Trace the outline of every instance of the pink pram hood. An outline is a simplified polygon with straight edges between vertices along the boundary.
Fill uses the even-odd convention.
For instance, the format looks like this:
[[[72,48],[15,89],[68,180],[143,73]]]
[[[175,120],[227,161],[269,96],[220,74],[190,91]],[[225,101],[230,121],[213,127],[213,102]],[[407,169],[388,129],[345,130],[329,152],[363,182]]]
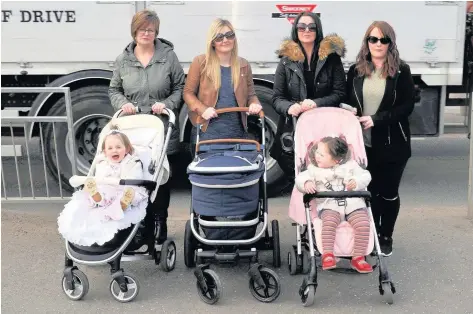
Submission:
[[[298,120],[295,131],[295,172],[296,176],[307,167],[309,160],[307,153],[310,148],[324,137],[329,136],[337,136],[345,138],[350,148],[351,158],[355,160],[365,168],[367,165],[366,153],[364,147],[363,136],[360,124],[356,116],[346,110],[338,108],[327,107],[325,108],[317,108],[303,113]],[[298,223],[302,225],[306,224],[305,210],[303,202],[303,194],[294,187],[291,197],[289,208],[289,217]],[[312,218],[316,218],[317,213],[314,209],[312,212]]]
[[[356,117],[350,112],[346,110],[338,108],[318,108],[306,112],[302,114],[297,123],[295,131],[295,162],[296,166],[295,171],[296,176],[302,171],[304,171],[309,162],[308,153],[309,148],[326,136],[335,136],[344,137],[350,147],[351,158],[358,162],[363,167],[367,167],[367,159],[364,147],[363,136],[360,123]],[[335,256],[352,256],[354,245],[354,231],[350,224],[346,221],[342,221],[337,228],[334,247],[334,252]],[[301,225],[307,225],[303,200],[303,195],[294,187],[291,198],[289,208],[289,217]],[[315,239],[319,252],[323,254],[323,250],[321,234],[322,222],[318,217],[316,208],[312,208],[311,213]],[[369,242],[365,255],[371,254],[374,244],[374,236],[371,230],[369,237]]]

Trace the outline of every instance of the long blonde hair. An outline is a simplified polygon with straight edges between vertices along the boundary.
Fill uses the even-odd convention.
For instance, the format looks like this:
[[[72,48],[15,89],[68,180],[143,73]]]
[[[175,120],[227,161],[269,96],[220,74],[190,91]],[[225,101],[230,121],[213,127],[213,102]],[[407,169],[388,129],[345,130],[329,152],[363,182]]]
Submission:
[[[217,91],[221,88],[221,78],[220,61],[216,53],[213,43],[214,40],[223,27],[227,26],[232,32],[236,32],[235,31],[230,21],[218,18],[212,22],[208,32],[207,38],[205,67],[203,69],[203,74],[207,76],[212,82],[214,86]],[[231,54],[231,58],[230,62],[232,74],[232,82],[234,89],[238,86],[240,74],[240,64],[238,56],[238,47],[236,35],[234,41],[234,46]]]

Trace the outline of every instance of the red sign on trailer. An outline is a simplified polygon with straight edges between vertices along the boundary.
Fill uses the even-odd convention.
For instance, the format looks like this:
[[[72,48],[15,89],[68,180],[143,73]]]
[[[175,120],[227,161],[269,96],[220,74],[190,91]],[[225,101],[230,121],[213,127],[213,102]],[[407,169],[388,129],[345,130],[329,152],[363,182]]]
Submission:
[[[285,18],[292,24],[294,20],[297,16],[299,13],[308,11],[311,12],[315,9],[317,5],[315,4],[282,4],[280,5],[276,5],[276,6],[280,12],[281,13],[272,13],[272,18]]]

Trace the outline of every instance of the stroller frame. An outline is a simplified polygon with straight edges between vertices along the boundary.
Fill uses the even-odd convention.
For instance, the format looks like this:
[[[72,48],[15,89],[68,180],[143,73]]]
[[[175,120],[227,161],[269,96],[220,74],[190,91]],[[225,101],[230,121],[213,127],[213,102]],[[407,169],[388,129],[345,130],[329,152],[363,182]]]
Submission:
[[[109,264],[112,277],[109,288],[114,299],[120,302],[131,302],[138,294],[140,286],[137,277],[121,269],[120,263],[125,261],[154,260],[156,265],[160,265],[162,270],[168,272],[174,269],[176,260],[176,247],[174,241],[168,239],[161,244],[157,244],[157,238],[161,231],[157,227],[154,217],[150,212],[149,208],[152,204],[151,199],[155,197],[159,186],[157,181],[161,174],[171,133],[175,123],[175,115],[171,110],[165,109],[162,114],[167,116],[169,121],[165,141],[157,162],[153,159],[149,166],[148,171],[153,174],[153,180],[142,180],[99,178],[95,178],[97,183],[102,183],[116,185],[144,186],[150,193],[146,216],[144,220],[146,233],[146,238],[137,245],[140,247],[132,247],[129,251],[127,249],[134,239],[143,221],[127,229],[120,230],[126,232],[131,229],[124,242],[116,249],[100,252],[97,247],[98,254],[88,258],[72,249],[70,243],[66,240],[65,268],[63,273],[62,284],[64,293],[72,300],[80,300],[88,293],[89,283],[85,274],[76,267],[73,263],[92,266]],[[95,163],[93,163],[89,171],[89,176],[75,176],[71,178],[71,186],[79,187],[87,178],[93,177],[92,173]],[[112,116],[112,121],[120,116],[123,110],[119,110]],[[146,251],[138,251],[144,244],[148,245]],[[143,112],[137,106],[136,113]],[[81,246],[72,245],[76,248]]]
[[[371,193],[367,191],[342,191],[338,192],[319,192],[315,194],[304,194],[303,199],[307,224],[305,230],[301,233],[301,225],[296,223],[297,237],[297,245],[293,246],[293,250],[288,253],[288,265],[291,275],[301,272],[305,274],[309,273],[300,286],[299,293],[302,302],[305,307],[310,306],[314,303],[317,284],[317,263],[316,256],[320,257],[321,255],[314,240],[313,228],[311,218],[311,210],[310,201],[316,198],[363,198],[367,205],[370,221],[370,227],[374,235],[375,252],[370,255],[377,256],[378,260],[374,268],[379,265],[379,291],[385,300],[387,304],[393,304],[393,295],[396,291],[390,276],[383,256],[377,252],[381,252],[378,238],[370,205],[371,199]],[[292,259],[296,257],[296,265],[292,265]],[[351,257],[341,257],[338,258],[351,259]],[[309,256],[305,250],[309,250]],[[304,245],[305,251],[301,250]]]
[[[240,260],[249,260],[251,265],[248,272],[249,276],[250,291],[255,298],[262,302],[273,302],[280,294],[280,281],[278,275],[271,269],[258,264],[258,250],[273,250],[273,267],[280,267],[281,260],[280,256],[279,227],[277,219],[271,222],[271,237],[269,232],[268,215],[268,206],[266,184],[266,159],[264,114],[262,110],[259,115],[262,131],[261,146],[258,141],[243,139],[224,139],[204,141],[199,141],[199,132],[197,132],[196,155],[197,159],[200,146],[205,144],[228,143],[234,143],[236,150],[239,150],[239,144],[247,144],[256,145],[256,150],[263,150],[265,167],[263,176],[259,178],[259,198],[257,212],[257,217],[248,220],[238,221],[209,221],[197,216],[194,212],[192,202],[190,208],[190,220],[186,221],[184,247],[184,259],[187,267],[196,267],[194,274],[197,279],[198,292],[202,300],[210,305],[217,302],[220,296],[221,285],[218,276],[213,270],[209,269],[211,260],[220,263],[236,263]],[[199,225],[209,228],[215,228],[228,227],[241,228],[257,226],[263,222],[263,228],[250,239],[236,240],[213,240],[200,236],[198,229]],[[228,108],[216,110],[217,114],[221,114],[229,112],[248,112],[248,108]],[[270,294],[269,289],[275,290]]]
[[[312,225],[310,203],[313,199],[320,198],[364,198],[368,210],[370,222],[370,229],[374,234],[374,241],[375,249],[370,255],[378,258],[376,265],[372,265],[373,269],[379,266],[379,291],[388,304],[393,304],[393,295],[396,291],[395,287],[390,276],[383,256],[378,252],[381,252],[379,241],[371,209],[371,193],[368,191],[333,191],[331,192],[318,192],[314,194],[303,194],[303,201],[305,209],[306,225],[304,228],[298,223],[292,223],[296,228],[296,243],[288,253],[288,266],[290,274],[294,275],[298,273],[308,274],[307,278],[304,279],[299,290],[301,301],[305,307],[311,306],[315,300],[316,289],[318,285],[317,280],[317,269],[318,265],[317,258],[321,256],[314,239],[314,229]],[[353,112],[353,107],[341,102],[340,108]],[[297,117],[292,117],[294,129],[290,135],[294,139],[297,121]],[[294,140],[292,140],[292,147],[284,147],[288,151],[293,151],[294,147]],[[352,257],[338,256],[338,258],[345,259],[350,259]]]

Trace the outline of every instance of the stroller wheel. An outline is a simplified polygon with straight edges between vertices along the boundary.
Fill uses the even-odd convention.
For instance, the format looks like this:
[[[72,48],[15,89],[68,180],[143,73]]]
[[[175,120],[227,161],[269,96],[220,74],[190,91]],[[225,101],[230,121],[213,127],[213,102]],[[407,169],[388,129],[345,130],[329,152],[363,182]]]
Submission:
[[[295,247],[292,247],[290,251],[288,253],[288,267],[290,275],[295,275],[298,273],[297,252]]]
[[[172,271],[174,269],[176,260],[176,247],[174,241],[170,240],[167,240],[163,243],[160,258],[160,265],[162,270],[166,272]]]
[[[207,291],[204,291],[197,280],[196,284],[198,293],[202,301],[208,304],[214,304],[218,301],[220,297],[220,293],[222,285],[220,280],[217,274],[213,270],[209,269],[202,270],[204,276],[207,287]]]
[[[271,224],[272,224],[272,231],[273,251],[273,266],[277,268],[281,266],[280,246],[279,233],[279,225],[277,220],[273,220]]]
[[[262,302],[269,303],[277,299],[279,295],[281,290],[279,277],[275,271],[265,267],[259,269],[262,279],[267,287],[259,286],[252,277],[250,277],[249,284],[249,288],[251,293],[258,301]]]
[[[127,291],[123,291],[117,279],[113,278],[110,283],[110,291],[115,300],[120,302],[125,303],[129,302],[136,298],[138,294],[140,289],[140,285],[138,281],[135,276],[129,273],[123,272],[123,277],[121,277],[125,280],[126,286]]]
[[[89,288],[89,284],[87,276],[81,271],[77,269],[72,270],[73,280],[73,289],[68,289],[67,284],[67,279],[64,275],[62,279],[62,284],[63,290],[69,299],[76,301],[82,299],[88,292]]]
[[[384,299],[386,303],[390,305],[394,303],[393,294],[392,290],[391,289],[391,284],[387,282],[383,283],[382,284],[382,293],[380,288],[380,291],[383,296],[383,300]]]
[[[312,306],[315,300],[315,290],[314,286],[310,285],[311,286],[307,286],[302,296],[301,295],[301,300],[303,304],[304,307],[307,307]]]

